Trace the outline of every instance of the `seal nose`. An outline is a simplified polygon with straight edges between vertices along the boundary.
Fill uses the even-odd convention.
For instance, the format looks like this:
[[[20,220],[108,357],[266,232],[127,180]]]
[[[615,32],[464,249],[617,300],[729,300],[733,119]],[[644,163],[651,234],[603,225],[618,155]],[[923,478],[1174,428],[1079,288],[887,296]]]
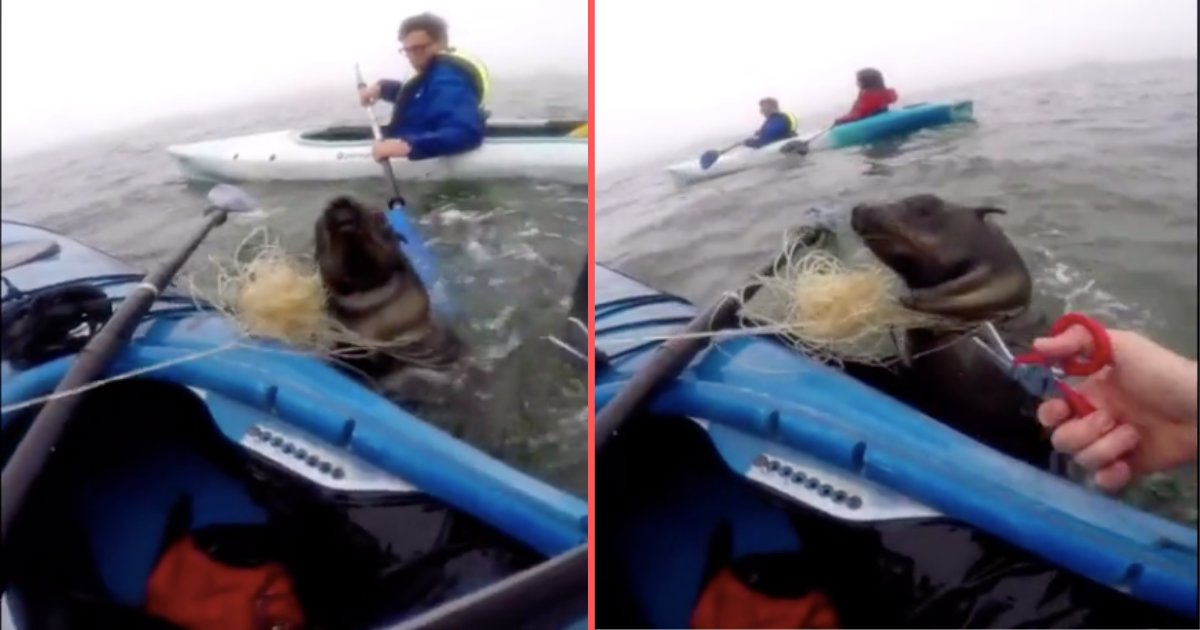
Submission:
[[[331,208],[328,218],[332,227],[346,229],[355,227],[357,223],[357,216],[353,209],[343,206]]]

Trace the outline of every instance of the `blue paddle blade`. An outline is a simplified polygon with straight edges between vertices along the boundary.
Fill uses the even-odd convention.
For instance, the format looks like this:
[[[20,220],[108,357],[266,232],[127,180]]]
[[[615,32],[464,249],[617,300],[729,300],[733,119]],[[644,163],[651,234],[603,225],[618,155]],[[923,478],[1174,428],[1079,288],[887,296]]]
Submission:
[[[720,157],[720,153],[715,150],[710,150],[703,153],[700,158],[700,165],[701,169],[706,170],[712,166]]]

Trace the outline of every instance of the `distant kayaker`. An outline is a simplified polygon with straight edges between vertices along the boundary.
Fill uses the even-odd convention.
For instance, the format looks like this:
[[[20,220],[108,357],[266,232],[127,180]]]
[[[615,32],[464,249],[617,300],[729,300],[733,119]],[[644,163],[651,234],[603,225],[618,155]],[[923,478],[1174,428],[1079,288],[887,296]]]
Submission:
[[[1077,388],[1097,410],[1082,418],[1068,419],[1070,413],[1066,402],[1056,399],[1043,402],[1038,409],[1038,418],[1043,425],[1053,428],[1052,439],[1055,448],[1069,455],[1091,475],[1096,485],[1111,492],[1118,491],[1140,476],[1163,471],[1197,460],[1197,364],[1132,331],[1109,330],[1113,353],[1113,366],[1088,378]],[[1050,360],[1061,360],[1092,354],[1091,337],[1082,327],[1074,326],[1054,337],[1035,340],[1035,349]]]
[[[887,111],[889,106],[897,101],[898,96],[895,90],[886,87],[883,76],[879,70],[872,68],[865,68],[857,72],[857,82],[859,89],[859,94],[850,111],[845,115],[835,120],[836,125],[863,119]]]
[[[762,126],[754,135],[743,142],[744,147],[757,148],[785,139],[795,137],[797,129],[797,118],[791,114],[781,111],[778,102],[775,98],[768,97],[763,99],[759,102],[761,112],[765,119]]]
[[[383,131],[388,138],[373,144],[373,157],[380,161],[390,158],[426,159],[462,153],[480,147],[485,134],[485,106],[489,90],[489,77],[486,69],[480,62],[448,45],[447,23],[443,19],[429,12],[406,18],[399,27],[400,50],[409,60],[417,74],[406,82],[381,80],[360,90],[361,103],[368,105],[380,99],[394,103],[392,120]]]

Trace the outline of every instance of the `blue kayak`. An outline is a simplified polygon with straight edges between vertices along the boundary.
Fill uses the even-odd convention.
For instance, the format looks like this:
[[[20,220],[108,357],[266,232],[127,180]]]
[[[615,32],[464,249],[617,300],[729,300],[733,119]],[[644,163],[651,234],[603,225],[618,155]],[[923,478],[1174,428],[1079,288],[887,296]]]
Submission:
[[[225,525],[272,527],[310,618],[326,627],[376,627],[431,615],[465,597],[490,593],[480,605],[492,619],[505,619],[505,612],[486,608],[507,597],[507,614],[545,604],[561,627],[586,620],[586,594],[580,582],[576,601],[564,611],[563,598],[546,603],[546,579],[569,584],[580,571],[563,578],[564,563],[586,567],[587,503],[516,470],[453,437],[375,393],[353,377],[317,358],[254,342],[217,352],[239,338],[225,318],[174,289],[162,295],[109,368],[108,377],[160,365],[143,375],[113,382],[88,392],[8,538],[19,552],[6,557],[4,611],[20,627],[42,627],[50,614],[78,614],[80,619],[107,619],[110,627],[131,627],[145,603],[147,582],[169,531],[195,531]],[[119,302],[143,277],[121,261],[60,234],[29,225],[3,221],[5,320],[21,306],[62,289],[95,292]],[[6,460],[40,406],[12,408],[52,392],[78,351],[62,334],[12,345],[6,330],[2,376],[3,428]],[[456,312],[438,281],[437,261],[403,211],[395,208],[388,217],[442,314]],[[42,336],[54,331],[49,318],[63,316],[69,297],[58,297],[57,310],[44,310]],[[79,301],[80,310],[97,306],[94,302]]]
[[[597,627],[687,627],[708,577],[725,563],[784,557],[791,578],[820,586],[839,604],[843,627],[1097,627],[1097,623],[1161,624],[1148,627],[1195,627],[1197,610],[1197,531],[1131,507],[990,449],[834,368],[809,359],[771,338],[730,336],[701,353],[678,378],[659,389],[642,416],[628,419],[597,461],[594,500],[604,508],[595,531],[605,550],[596,562]],[[699,311],[690,303],[599,265],[594,267],[596,376],[595,405],[602,409],[671,333],[682,329]],[[771,571],[764,569],[754,579],[769,583]]]

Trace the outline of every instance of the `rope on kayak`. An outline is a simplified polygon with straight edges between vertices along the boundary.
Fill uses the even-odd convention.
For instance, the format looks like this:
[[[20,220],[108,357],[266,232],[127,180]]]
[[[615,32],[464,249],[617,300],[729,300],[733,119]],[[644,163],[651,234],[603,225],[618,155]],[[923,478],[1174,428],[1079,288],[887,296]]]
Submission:
[[[126,372],[101,380],[94,381],[76,388],[31,399],[5,406],[0,408],[0,413],[6,414],[46,403],[52,400],[78,395],[98,388],[111,383],[140,376],[176,365],[200,359],[227,351],[242,345],[240,342],[232,342],[227,344],[206,350],[193,353]]]

